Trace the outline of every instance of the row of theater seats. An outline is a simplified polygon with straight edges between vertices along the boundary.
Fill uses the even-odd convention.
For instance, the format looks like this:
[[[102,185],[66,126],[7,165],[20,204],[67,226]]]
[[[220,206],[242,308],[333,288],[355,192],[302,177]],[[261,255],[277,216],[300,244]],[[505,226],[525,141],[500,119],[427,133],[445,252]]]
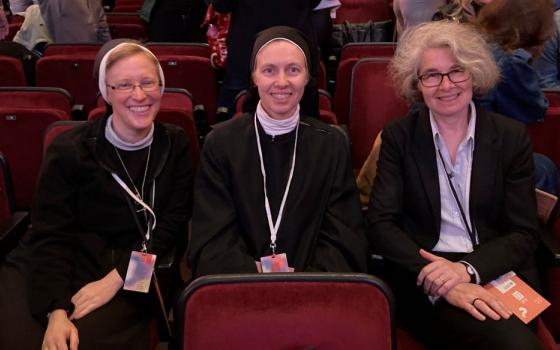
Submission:
[[[14,93],[13,89],[4,89],[9,95],[0,96],[2,103],[0,107],[0,150],[6,153],[10,162],[14,161],[13,169],[16,188],[16,208],[29,208],[32,198],[33,189],[43,149],[43,135],[47,127],[55,120],[69,120],[73,103],[69,94],[60,89],[50,89],[60,97],[29,95],[26,89]],[[341,57],[341,64],[348,60],[353,63],[347,89],[348,99],[348,118],[347,123],[352,145],[353,166],[358,169],[369,152],[373,138],[388,120],[404,114],[407,108],[406,104],[396,97],[386,75],[388,57],[364,58],[347,55]],[[532,137],[535,150],[546,154],[559,164],[560,158],[556,139],[560,131],[558,123],[560,116],[560,91],[546,90],[551,105],[543,124],[530,125],[528,129]],[[162,105],[161,120],[183,125],[193,144],[198,145],[192,110],[193,103],[187,91],[166,91]],[[560,335],[560,323],[557,319],[560,312],[560,297],[553,292],[558,290],[559,268],[543,270],[545,285],[553,305],[543,316],[555,335]],[[92,118],[102,112],[102,104],[97,100],[90,114]],[[51,130],[62,130],[72,127],[73,123],[64,122]],[[321,109],[330,109],[329,99],[323,93]],[[551,225],[555,226],[557,237],[560,230],[560,222],[556,219]],[[173,112],[174,117],[166,117],[165,109],[180,110]],[[194,163],[198,158],[198,148],[195,147]],[[363,46],[355,45],[354,50],[363,50]],[[373,44],[376,49],[383,46]],[[389,46],[387,57],[391,54]]]
[[[342,349],[423,350],[427,348],[396,325],[395,314],[396,303],[391,291],[382,280],[370,275],[360,274],[337,274],[333,273],[309,274],[279,274],[219,275],[201,277],[190,284],[180,293],[173,312],[175,323],[171,333],[173,349],[197,350],[208,349],[260,349],[264,348],[285,349]],[[6,246],[6,222],[15,222],[10,202],[9,179],[5,163],[0,155],[0,247],[3,253]],[[543,320],[538,319],[537,324],[538,337],[546,350],[559,349]],[[162,336],[166,331],[157,332],[158,326],[154,321],[150,326],[150,349],[155,349]],[[56,137],[55,133],[49,136]]]

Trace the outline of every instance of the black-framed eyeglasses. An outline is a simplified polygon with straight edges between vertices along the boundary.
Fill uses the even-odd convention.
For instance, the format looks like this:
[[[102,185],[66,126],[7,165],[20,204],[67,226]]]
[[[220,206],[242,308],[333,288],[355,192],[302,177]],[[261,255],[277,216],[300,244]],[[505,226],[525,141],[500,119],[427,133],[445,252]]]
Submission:
[[[450,81],[454,83],[460,83],[465,81],[470,78],[470,73],[463,69],[454,69],[446,73],[432,72],[425,73],[417,77],[424,87],[435,87],[440,85],[443,81],[443,77],[447,76]]]
[[[114,85],[107,84],[108,87],[119,92],[126,93],[132,93],[137,86],[145,92],[151,92],[157,90],[161,87],[161,84],[158,82],[150,80],[146,80],[136,84],[129,82],[124,82],[118,83]]]

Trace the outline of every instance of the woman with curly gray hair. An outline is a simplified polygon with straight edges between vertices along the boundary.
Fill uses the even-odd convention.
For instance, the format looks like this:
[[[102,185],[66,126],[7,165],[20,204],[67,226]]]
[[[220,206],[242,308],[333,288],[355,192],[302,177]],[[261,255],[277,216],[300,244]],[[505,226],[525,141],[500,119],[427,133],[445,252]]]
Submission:
[[[394,289],[399,306],[401,324],[415,336],[435,349],[542,349],[536,335],[501,301],[482,286],[511,270],[534,287],[538,283],[533,253],[537,245],[537,216],[530,142],[522,123],[481,109],[473,103],[473,96],[486,94],[497,82],[500,73],[485,40],[470,26],[449,21],[424,23],[406,32],[402,38],[390,68],[397,89],[409,102],[419,102],[406,118],[389,123],[383,131],[383,139],[367,217],[367,233],[373,247],[386,259],[388,281]]]

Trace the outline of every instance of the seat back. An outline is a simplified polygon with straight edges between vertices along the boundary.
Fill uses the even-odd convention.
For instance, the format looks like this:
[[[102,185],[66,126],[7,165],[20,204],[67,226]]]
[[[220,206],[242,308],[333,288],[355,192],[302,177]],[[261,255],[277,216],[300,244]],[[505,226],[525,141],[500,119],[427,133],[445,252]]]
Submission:
[[[195,106],[199,104],[203,105],[208,115],[208,122],[214,125],[217,106],[217,97],[218,89],[216,76],[208,58],[191,56],[171,55],[160,55],[158,58],[165,75],[167,87],[180,88],[186,89],[192,94]]]
[[[336,77],[336,85],[334,95],[334,111],[337,117],[339,124],[348,124],[350,100],[350,85],[352,74],[352,70],[359,58],[351,57],[340,62],[337,68]]]
[[[39,108],[52,109],[60,111],[64,114],[70,116],[74,101],[71,95],[65,90],[61,88],[51,87],[0,87],[0,107],[7,108]]]
[[[360,169],[370,151],[376,135],[380,132],[388,121],[406,115],[408,107],[404,100],[396,95],[387,71],[389,59],[383,58],[366,58],[358,61],[353,68],[350,97],[349,131],[351,140],[352,162],[354,169]]]
[[[79,55],[77,56],[84,55],[90,56],[94,58],[102,45],[98,43],[51,43],[46,45],[43,56],[47,56],[64,55],[66,56]]]
[[[358,42],[354,43],[349,43],[344,46],[341,51],[340,61],[350,58],[382,57],[393,57],[396,49],[396,42]]]
[[[84,121],[60,120],[62,121],[57,121],[49,125],[44,134],[42,142],[42,146],[43,156],[47,152],[48,148],[53,141],[60,135],[65,132],[75,127],[87,123]]]
[[[138,12],[141,8],[143,4],[143,0],[115,0],[112,12],[128,12],[126,13],[134,12]]]
[[[31,207],[36,181],[42,159],[42,143],[43,135],[47,127],[55,121],[69,119],[68,115],[58,110],[45,108],[7,108],[2,106],[0,109],[0,147],[10,163],[12,169],[15,197],[15,203],[17,209],[27,210]]]
[[[395,349],[394,330],[394,303],[392,294],[387,286],[375,277],[362,274],[310,274],[291,273],[287,274],[261,274],[204,276],[194,281],[181,293],[174,313],[177,318],[176,349],[194,350],[203,349],[268,349],[272,347],[278,349],[360,349],[373,348],[382,350]]]
[[[560,89],[544,89],[544,92],[549,101],[549,107],[545,115],[544,122],[540,123],[532,123],[527,125],[527,129],[531,138],[534,151],[546,155],[552,160],[553,160],[557,167],[560,166],[560,137],[557,136],[560,135]]]
[[[145,44],[157,57],[161,55],[177,55],[194,56],[206,58],[210,58],[211,52],[209,45],[205,43],[185,43],[163,42],[149,42]]]
[[[107,21],[112,39],[127,38],[137,40],[141,42],[146,41],[148,37],[148,31],[146,23],[140,16],[139,13],[134,11],[130,12],[118,11],[106,14]],[[129,9],[128,5],[121,6],[121,10]],[[115,8],[117,8],[117,4],[115,4]],[[135,6],[133,3],[131,6]]]
[[[335,23],[342,23],[346,21],[353,23],[368,22],[369,20],[376,21],[382,21],[391,19],[392,10],[389,6],[388,0],[343,0],[341,7],[337,8]]]
[[[0,86],[27,86],[23,65],[19,59],[13,57],[5,56],[0,56]]]
[[[93,69],[95,57],[89,54],[61,55],[45,56],[38,60],[36,66],[36,82],[37,86],[48,87],[56,86],[67,90],[74,98],[76,103],[84,106],[84,110],[87,112],[93,108],[98,90],[97,82],[93,78]]]

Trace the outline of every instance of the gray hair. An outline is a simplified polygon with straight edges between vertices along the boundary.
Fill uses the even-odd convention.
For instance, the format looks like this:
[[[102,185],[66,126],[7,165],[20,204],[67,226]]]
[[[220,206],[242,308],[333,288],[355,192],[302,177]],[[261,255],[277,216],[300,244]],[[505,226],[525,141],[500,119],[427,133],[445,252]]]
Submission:
[[[422,96],[418,88],[418,70],[424,52],[431,48],[449,48],[459,64],[472,75],[473,93],[478,96],[485,95],[499,81],[500,73],[489,47],[482,35],[469,24],[461,24],[450,21],[425,22],[406,31],[399,42],[395,55],[390,63],[389,70],[396,90],[403,98],[410,102],[422,101]]]

